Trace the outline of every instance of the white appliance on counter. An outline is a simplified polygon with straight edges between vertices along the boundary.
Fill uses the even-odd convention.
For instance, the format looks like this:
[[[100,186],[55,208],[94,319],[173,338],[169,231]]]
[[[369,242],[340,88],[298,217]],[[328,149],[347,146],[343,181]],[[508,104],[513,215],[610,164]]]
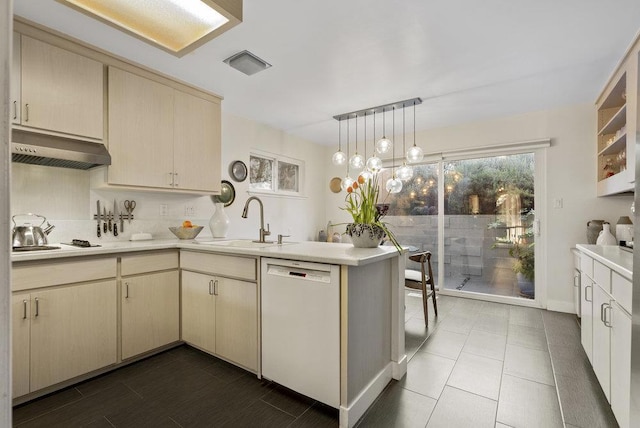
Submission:
[[[275,382],[337,409],[340,404],[340,303],[339,266],[325,264],[263,258],[261,266],[262,270],[262,375]]]

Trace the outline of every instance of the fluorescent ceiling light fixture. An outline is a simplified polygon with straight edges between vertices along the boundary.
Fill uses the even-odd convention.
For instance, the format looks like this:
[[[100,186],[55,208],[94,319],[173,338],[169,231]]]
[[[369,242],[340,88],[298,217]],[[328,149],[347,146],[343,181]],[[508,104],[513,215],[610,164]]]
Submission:
[[[182,56],[242,21],[242,0],[220,1],[225,6],[221,6],[212,0],[57,0],[60,2],[142,39],[175,55]]]

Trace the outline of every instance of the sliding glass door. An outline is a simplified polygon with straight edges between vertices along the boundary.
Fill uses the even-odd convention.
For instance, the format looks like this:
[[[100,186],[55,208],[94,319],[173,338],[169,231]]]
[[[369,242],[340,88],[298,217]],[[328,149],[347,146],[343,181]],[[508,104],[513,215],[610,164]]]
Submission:
[[[488,156],[442,161],[416,166],[412,178],[404,183],[401,193],[385,195],[390,207],[386,219],[402,244],[410,246],[414,250],[430,250],[434,255],[434,276],[438,278],[441,290],[527,299],[535,299],[535,172],[535,154],[531,152],[496,156]],[[417,268],[409,263],[407,268]]]

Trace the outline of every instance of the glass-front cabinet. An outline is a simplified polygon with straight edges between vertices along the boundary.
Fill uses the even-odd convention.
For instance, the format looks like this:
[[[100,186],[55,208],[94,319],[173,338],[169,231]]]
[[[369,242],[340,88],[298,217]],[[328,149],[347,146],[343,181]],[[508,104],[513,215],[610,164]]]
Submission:
[[[640,77],[638,73],[638,66],[640,46],[640,39],[636,39],[626,53],[606,85],[596,102],[597,116],[597,193],[599,197],[633,191],[635,178],[635,146],[638,130],[638,81]]]

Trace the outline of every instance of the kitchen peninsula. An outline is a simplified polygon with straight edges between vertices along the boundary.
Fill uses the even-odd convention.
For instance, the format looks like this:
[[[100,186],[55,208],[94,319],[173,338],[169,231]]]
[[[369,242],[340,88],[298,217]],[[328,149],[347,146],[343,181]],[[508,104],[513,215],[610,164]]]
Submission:
[[[250,241],[189,241],[163,240],[155,241],[104,243],[101,247],[77,248],[63,245],[57,250],[13,254],[14,360],[25,363],[14,368],[14,403],[22,402],[115,368],[184,342],[224,359],[262,376],[265,346],[274,346],[264,332],[264,288],[267,260],[288,262],[295,267],[331,267],[337,272],[336,307],[322,308],[321,312],[338,314],[335,330],[328,333],[334,339],[336,369],[325,383],[335,385],[335,401],[325,403],[340,409],[340,426],[354,426],[390,380],[404,377],[407,363],[404,345],[404,305],[403,276],[405,260],[392,246],[358,250],[351,245],[311,242],[258,245]],[[99,354],[89,363],[82,344],[67,342],[78,337],[96,337],[88,320],[56,320],[51,312],[63,305],[54,293],[67,293],[61,299],[73,299],[80,316],[88,316],[87,307],[100,301],[95,320],[100,333]],[[52,329],[74,325],[81,330],[75,335],[65,331],[64,347],[58,347]],[[140,311],[151,310],[154,304],[165,317],[156,321],[161,325],[143,326],[149,320]],[[310,346],[317,338],[310,336],[292,338]],[[283,305],[277,313],[283,317],[296,312]],[[48,337],[46,353],[35,341]],[[146,296],[141,306],[133,307],[139,295]],[[311,309],[316,300],[310,295],[305,304]],[[314,366],[308,361],[308,373],[314,373]],[[290,343],[276,343],[275,346],[294,346]],[[208,330],[205,319],[212,319]],[[159,342],[147,341],[161,337]],[[46,323],[55,325],[47,330]]]

